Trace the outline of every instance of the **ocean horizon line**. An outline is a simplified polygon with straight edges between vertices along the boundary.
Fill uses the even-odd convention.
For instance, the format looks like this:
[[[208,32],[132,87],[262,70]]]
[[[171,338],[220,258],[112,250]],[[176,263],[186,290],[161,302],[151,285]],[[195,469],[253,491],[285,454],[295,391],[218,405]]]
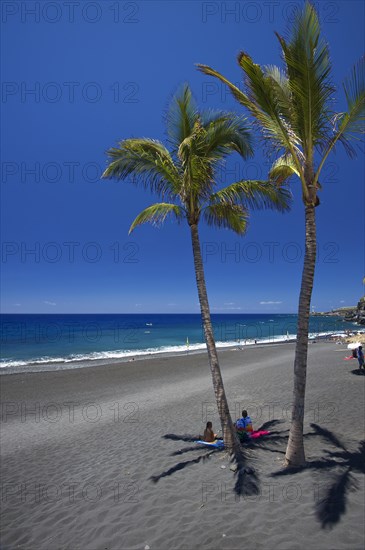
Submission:
[[[55,312],[57,311],[49,312],[0,312],[0,316],[3,315],[197,315],[201,316],[201,312],[111,312],[113,313],[105,312]],[[239,310],[214,311],[210,311],[211,315],[240,315],[297,315],[297,312],[262,312],[258,311],[252,312],[246,312],[243,310]]]

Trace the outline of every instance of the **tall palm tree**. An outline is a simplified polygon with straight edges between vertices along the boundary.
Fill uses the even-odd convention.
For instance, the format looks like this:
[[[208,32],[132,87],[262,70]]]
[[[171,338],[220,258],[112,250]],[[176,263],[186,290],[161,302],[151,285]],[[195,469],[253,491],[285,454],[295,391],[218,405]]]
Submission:
[[[316,230],[315,209],[319,204],[317,193],[320,188],[319,178],[326,159],[338,142],[342,143],[351,158],[357,153],[351,141],[360,139],[358,134],[364,133],[364,113],[365,81],[364,58],[359,61],[343,85],[347,103],[347,112],[336,113],[333,109],[333,97],[335,89],[330,79],[331,66],[328,46],[321,37],[318,17],[313,6],[307,1],[302,10],[297,12],[295,20],[291,25],[288,41],[276,33],[282,49],[284,65],[283,69],[273,66],[261,66],[254,63],[247,53],[239,53],[238,62],[244,73],[245,92],[241,90],[219,73],[208,66],[197,65],[203,73],[214,76],[227,85],[236,99],[251,113],[262,132],[264,138],[277,154],[281,154],[270,172],[271,177],[280,182],[282,178],[294,175],[300,179],[305,215],[305,254],[299,301],[297,337],[294,368],[294,387],[291,425],[286,455],[286,465],[297,466],[305,464],[303,437],[303,428],[310,305],[312,292],[316,258]]]
[[[244,234],[247,228],[248,208],[275,208],[281,211],[287,211],[291,195],[283,186],[259,181],[238,181],[223,189],[216,191],[215,173],[221,162],[232,152],[237,152],[244,160],[253,154],[250,134],[244,119],[230,113],[199,113],[189,88],[186,84],[173,98],[166,117],[168,142],[171,148],[170,152],[161,142],[150,139],[127,139],[120,142],[117,148],[108,149],[108,154],[111,160],[102,177],[123,179],[130,175],[134,176],[134,183],[141,184],[161,196],[164,201],[148,207],[137,216],[130,228],[130,232],[143,223],[161,224],[169,214],[178,221],[185,219],[190,227],[196,279],[202,319],[213,383],[225,443],[226,447],[237,449],[235,433],[228,406],[217,354],[212,326],[199,238],[198,225],[203,218],[209,225],[231,229],[238,234]]]

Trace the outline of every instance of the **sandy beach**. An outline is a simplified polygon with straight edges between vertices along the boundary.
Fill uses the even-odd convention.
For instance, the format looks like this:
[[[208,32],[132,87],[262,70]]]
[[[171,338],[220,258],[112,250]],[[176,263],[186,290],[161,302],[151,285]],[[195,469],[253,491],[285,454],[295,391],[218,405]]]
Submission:
[[[190,441],[203,432],[207,420],[212,420],[214,430],[220,429],[206,354],[145,359],[103,367],[64,371],[1,376],[2,418],[1,426],[2,456],[2,549],[46,550],[207,549],[360,549],[364,547],[364,461],[360,445],[364,438],[365,376],[357,374],[357,360],[343,361],[349,353],[345,345],[319,341],[309,346],[305,426],[307,459],[312,467],[294,475],[271,476],[281,470],[289,425],[292,390],[294,343],[220,352],[221,366],[232,416],[238,418],[243,407],[248,409],[256,430],[265,424],[272,434],[245,448],[246,476],[250,476],[254,489],[251,495],[238,496],[233,489],[237,480],[227,453],[203,448]]]

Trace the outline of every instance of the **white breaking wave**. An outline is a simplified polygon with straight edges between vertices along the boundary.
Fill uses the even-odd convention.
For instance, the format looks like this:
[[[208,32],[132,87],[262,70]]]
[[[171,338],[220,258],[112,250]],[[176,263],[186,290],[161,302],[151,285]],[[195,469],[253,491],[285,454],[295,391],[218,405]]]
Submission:
[[[0,369],[14,369],[18,372],[25,371],[31,371],[33,367],[51,365],[59,369],[66,368],[77,368],[82,363],[86,363],[90,366],[94,361],[117,360],[126,360],[133,358],[162,354],[178,354],[204,350],[206,349],[206,343],[191,343],[189,344],[170,346],[164,346],[153,348],[129,350],[120,350],[93,352],[86,354],[76,354],[65,357],[52,357],[46,356],[34,359],[24,360],[16,360],[4,359],[0,361]],[[296,340],[296,334],[290,334],[283,336],[277,336],[258,339],[235,340],[229,341],[217,341],[215,346],[219,349],[250,346],[258,344],[273,344]],[[345,336],[344,332],[334,334],[333,332],[309,333],[309,339],[322,338],[328,336],[334,336],[338,337]]]

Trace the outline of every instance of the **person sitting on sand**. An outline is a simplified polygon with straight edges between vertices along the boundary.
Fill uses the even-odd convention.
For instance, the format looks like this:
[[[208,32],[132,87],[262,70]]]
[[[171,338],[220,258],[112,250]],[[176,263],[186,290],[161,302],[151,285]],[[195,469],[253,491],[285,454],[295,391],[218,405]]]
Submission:
[[[213,431],[212,428],[212,422],[208,421],[204,432],[203,440],[206,442],[214,442],[217,436]]]
[[[246,440],[249,436],[250,433],[253,432],[253,428],[252,421],[248,414],[246,410],[242,410],[242,417],[236,421],[235,425],[236,431],[238,436],[241,441]]]
[[[359,365],[359,368],[360,370],[365,368],[364,365],[364,355],[362,350],[362,346],[359,346],[357,352],[357,357]]]

